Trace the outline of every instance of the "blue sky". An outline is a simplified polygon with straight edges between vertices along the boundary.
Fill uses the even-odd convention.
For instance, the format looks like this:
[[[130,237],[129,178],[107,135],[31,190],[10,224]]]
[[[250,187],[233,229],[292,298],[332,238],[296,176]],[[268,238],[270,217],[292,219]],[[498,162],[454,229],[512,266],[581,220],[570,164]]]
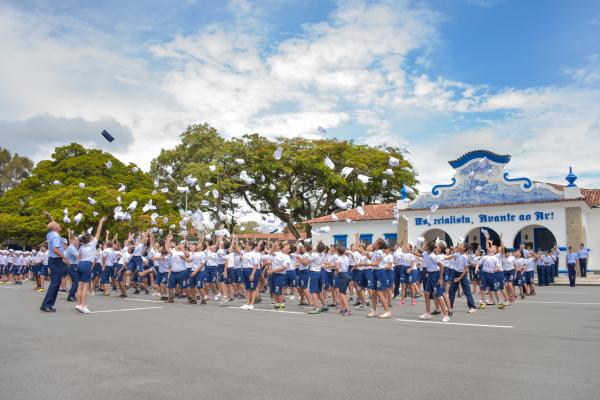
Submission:
[[[600,187],[600,162],[597,157],[600,120],[600,1],[486,0],[386,1],[302,1],[298,0],[232,1],[0,1],[0,50],[6,57],[0,68],[0,130],[4,146],[39,160],[49,155],[52,147],[75,140],[114,152],[123,159],[146,167],[159,150],[177,143],[179,133],[190,123],[208,122],[230,137],[256,131],[271,136],[316,136],[316,126],[326,126],[329,136],[370,144],[406,145],[414,150],[410,158],[419,173],[423,190],[452,176],[446,162],[477,146],[513,155],[512,172],[537,179],[559,181],[572,164],[583,185]],[[97,128],[110,125],[118,143],[110,146],[98,139]]]

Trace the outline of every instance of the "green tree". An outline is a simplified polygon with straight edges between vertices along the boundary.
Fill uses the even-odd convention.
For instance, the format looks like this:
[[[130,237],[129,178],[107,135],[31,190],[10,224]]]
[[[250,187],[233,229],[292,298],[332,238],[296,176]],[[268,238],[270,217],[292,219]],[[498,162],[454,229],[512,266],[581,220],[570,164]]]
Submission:
[[[123,238],[130,231],[147,229],[152,223],[150,215],[155,212],[162,216],[156,219],[155,227],[165,230],[179,219],[178,214],[162,193],[153,193],[152,178],[132,164],[124,164],[110,154],[94,149],[87,149],[78,144],[73,143],[69,145],[56,148],[51,160],[40,161],[33,170],[31,176],[22,181],[17,187],[8,191],[0,199],[0,237],[23,241],[29,244],[36,244],[44,240],[46,220],[42,215],[42,211],[46,210],[64,226],[80,232],[96,226],[102,214],[110,217],[105,225],[107,229]],[[131,221],[117,221],[113,219],[115,207],[119,206],[117,197],[121,197],[121,205],[125,211],[132,201],[137,201],[138,205],[132,215]],[[142,208],[150,199],[157,208],[156,211],[143,212]],[[63,223],[64,208],[68,209],[70,223]],[[78,225],[73,218],[79,213],[83,213],[83,219]],[[120,193],[118,189],[123,184],[127,191]],[[90,204],[88,198],[95,200],[96,204]],[[109,161],[113,164],[109,169],[106,165]],[[164,222],[163,217],[168,218],[168,222]]]
[[[233,230],[240,209],[245,205],[262,214],[272,214],[278,217],[296,237],[300,236],[298,227],[303,221],[336,211],[336,199],[349,203],[349,207],[399,200],[402,184],[413,188],[417,182],[411,164],[402,157],[398,149],[390,147],[383,149],[354,144],[350,141],[324,140],[312,140],[300,138],[271,140],[256,133],[228,140],[220,136],[214,128],[205,124],[191,126],[181,135],[182,143],[172,150],[165,150],[152,162],[151,173],[169,186],[171,200],[181,203],[182,195],[171,190],[184,182],[188,175],[198,179],[198,190],[190,187],[188,206],[212,211],[217,216],[226,212],[228,229]],[[217,200],[204,185],[208,182],[214,185],[209,188],[217,188],[220,194]],[[369,183],[364,183],[357,178],[359,173],[371,177]],[[390,156],[399,159],[399,166],[389,167]],[[278,147],[282,148],[282,157],[277,161],[273,155]],[[327,156],[336,164],[331,170],[324,162]],[[341,176],[343,167],[353,168],[349,175]],[[165,175],[165,168],[172,168],[172,180]],[[392,169],[393,175],[385,174],[388,169]],[[212,164],[216,171],[208,170]]]
[[[0,147],[0,196],[8,190],[18,185],[21,181],[29,176],[33,168],[33,162],[28,158],[20,155],[16,153],[12,155],[8,149]]]
[[[324,140],[312,140],[300,138],[282,139],[272,141],[255,133],[235,139],[232,148],[235,156],[245,157],[248,173],[253,177],[257,177],[257,184],[238,192],[256,212],[264,213],[272,213],[287,224],[288,229],[299,238],[298,225],[307,220],[334,212],[339,209],[335,203],[337,198],[353,207],[365,204],[373,204],[391,202],[401,198],[400,191],[403,185],[414,187],[417,182],[412,166],[402,156],[398,149],[389,147],[385,149],[374,148],[364,145],[357,145],[350,141]],[[389,167],[390,156],[399,159],[399,167]],[[274,153],[279,146],[283,150],[280,160],[275,160]],[[335,164],[333,169],[327,166],[324,161],[327,156]],[[364,183],[358,179],[359,174],[369,177],[369,183]],[[343,168],[352,168],[352,172],[345,176],[341,175]],[[386,170],[392,170],[393,175],[386,174]]]

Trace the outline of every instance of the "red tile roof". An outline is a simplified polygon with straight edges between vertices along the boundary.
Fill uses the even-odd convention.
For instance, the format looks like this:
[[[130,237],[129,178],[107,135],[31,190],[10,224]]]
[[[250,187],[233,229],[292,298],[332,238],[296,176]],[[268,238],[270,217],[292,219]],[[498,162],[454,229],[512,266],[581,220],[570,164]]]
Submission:
[[[591,189],[579,188],[587,204],[591,207],[600,206],[600,189]],[[565,185],[563,185],[552,183],[545,183],[560,191],[564,191]]]
[[[389,220],[393,219],[393,209],[397,203],[389,203],[387,204],[383,204],[367,205],[363,206],[364,211],[364,215],[359,214],[356,208],[338,212],[336,215],[340,222],[345,222],[346,219],[350,219],[354,221],[375,220]],[[325,215],[305,222],[308,224],[337,222],[332,220],[331,215]]]

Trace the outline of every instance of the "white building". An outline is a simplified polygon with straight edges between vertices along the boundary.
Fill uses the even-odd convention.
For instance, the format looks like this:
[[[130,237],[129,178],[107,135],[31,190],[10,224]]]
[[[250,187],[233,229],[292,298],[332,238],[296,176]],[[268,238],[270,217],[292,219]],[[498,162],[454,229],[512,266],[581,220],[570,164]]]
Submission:
[[[600,189],[580,189],[575,185],[576,176],[570,171],[566,178],[567,186],[532,181],[528,178],[514,178],[504,169],[510,160],[510,155],[499,155],[489,151],[480,150],[470,152],[449,163],[456,173],[449,184],[434,186],[430,192],[420,194],[413,200],[400,200],[396,206],[397,224],[394,226],[394,204],[364,206],[364,215],[360,215],[355,209],[337,213],[338,221],[333,221],[330,215],[308,221],[314,229],[327,225],[331,230],[322,236],[324,241],[347,243],[351,242],[355,233],[360,234],[364,242],[380,237],[401,242],[411,241],[415,243],[420,236],[428,240],[439,238],[450,244],[457,243],[462,237],[467,243],[485,247],[482,228],[488,231],[495,242],[502,240],[506,247],[514,248],[523,243],[535,249],[549,249],[556,243],[561,251],[560,268],[565,269],[565,253],[569,245],[578,250],[582,242],[590,251],[588,270],[600,270],[600,211]],[[345,222],[348,217],[353,223]]]

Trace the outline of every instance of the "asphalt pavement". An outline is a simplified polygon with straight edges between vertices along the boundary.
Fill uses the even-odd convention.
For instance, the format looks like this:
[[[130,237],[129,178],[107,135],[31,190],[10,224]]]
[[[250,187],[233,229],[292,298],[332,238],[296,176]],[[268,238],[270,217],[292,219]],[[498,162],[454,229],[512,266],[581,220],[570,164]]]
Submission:
[[[0,286],[0,399],[12,400],[59,399],[180,399],[192,397],[212,399],[417,399],[600,399],[600,288],[556,286],[538,289],[538,295],[516,303],[504,310],[492,308],[467,314],[464,299],[457,299],[456,315],[448,325],[439,318],[424,323],[417,318],[424,310],[423,302],[393,308],[394,317],[390,320],[366,319],[366,311],[356,311],[352,317],[342,317],[334,312],[312,315],[291,304],[286,312],[273,312],[268,304],[261,304],[256,311],[239,310],[240,301],[221,307],[215,304],[205,306],[185,304],[185,300],[177,300],[176,304],[165,304],[150,296],[131,297],[124,300],[114,296],[90,296],[89,308],[95,313],[83,316],[60,294],[55,313],[41,313],[39,307],[43,294],[32,291],[31,282],[21,286]]]

